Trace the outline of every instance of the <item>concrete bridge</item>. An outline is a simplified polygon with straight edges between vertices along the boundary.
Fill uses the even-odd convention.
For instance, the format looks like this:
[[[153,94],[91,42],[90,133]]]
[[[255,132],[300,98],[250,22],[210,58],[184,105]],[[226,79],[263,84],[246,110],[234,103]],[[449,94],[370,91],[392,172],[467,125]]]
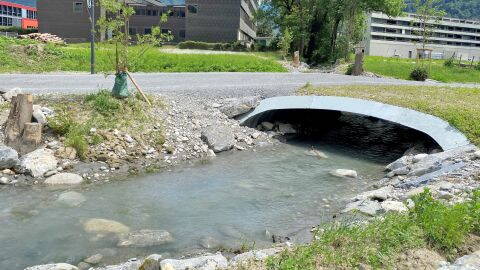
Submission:
[[[241,117],[240,122],[245,125],[256,126],[264,113],[279,110],[295,110],[302,109],[321,110],[345,112],[372,117],[384,120],[417,130],[429,136],[445,151],[470,144],[469,140],[460,132],[446,121],[434,116],[413,110],[372,101],[345,97],[321,96],[283,96],[265,99],[251,112]]]

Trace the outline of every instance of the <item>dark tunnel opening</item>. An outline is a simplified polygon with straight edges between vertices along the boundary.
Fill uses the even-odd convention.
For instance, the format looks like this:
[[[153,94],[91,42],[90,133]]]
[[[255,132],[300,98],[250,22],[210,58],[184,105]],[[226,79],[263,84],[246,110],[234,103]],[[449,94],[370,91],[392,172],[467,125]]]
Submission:
[[[368,116],[336,111],[308,109],[290,109],[286,110],[274,110],[263,113],[249,120],[246,125],[266,131],[265,122],[273,124],[273,130],[278,131],[280,126],[286,124],[296,131],[282,136],[287,142],[292,143],[300,142],[314,145],[319,143],[340,149],[347,150],[365,158],[380,162],[390,162],[406,154],[432,153],[441,151],[441,147],[430,136],[417,130],[388,121]]]

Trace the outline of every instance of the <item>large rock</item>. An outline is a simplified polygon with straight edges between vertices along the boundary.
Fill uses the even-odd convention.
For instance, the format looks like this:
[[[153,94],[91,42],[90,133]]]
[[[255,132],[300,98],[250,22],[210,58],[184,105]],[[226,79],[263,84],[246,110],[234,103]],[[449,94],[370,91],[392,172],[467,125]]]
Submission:
[[[347,204],[346,208],[342,211],[342,213],[355,212],[359,212],[366,215],[371,216],[375,216],[384,212],[383,208],[379,202],[366,199],[367,200],[363,200],[354,202]]]
[[[120,247],[144,247],[155,246],[164,244],[172,242],[173,238],[169,232],[164,230],[140,230],[120,235],[119,241],[117,245]]]
[[[280,133],[287,134],[293,134],[297,133],[296,129],[294,129],[292,125],[287,123],[288,124],[283,123],[279,123],[278,126],[278,130]]]
[[[226,126],[210,126],[203,131],[201,135],[202,140],[216,153],[229,150],[233,148],[235,141],[234,135],[232,129]]]
[[[330,172],[330,174],[334,176],[340,177],[357,178],[358,176],[356,171],[355,170],[341,169],[337,169]]]
[[[71,173],[60,173],[54,175],[47,178],[44,183],[46,184],[53,185],[75,185],[80,184],[84,181],[83,177],[77,174]]]
[[[458,259],[452,264],[446,265],[442,267],[439,268],[439,270],[476,270],[480,269],[480,250],[468,255],[466,255]]]
[[[98,268],[94,268],[94,270],[140,270],[152,270],[150,269],[144,269],[140,268],[141,266],[141,261],[140,261],[136,259],[132,259],[127,262],[121,264],[115,265],[111,265],[104,267]],[[158,268],[154,269],[156,270],[160,269]]]
[[[86,198],[81,194],[77,192],[72,191],[68,191],[59,195],[57,201],[68,206],[73,207],[79,206],[86,201]]]
[[[272,248],[260,250],[254,250],[234,256],[230,262],[233,265],[238,265],[247,264],[252,261],[262,261],[266,259],[266,258],[277,254],[284,250],[284,248],[280,247],[275,247],[277,248]]]
[[[236,98],[227,99],[224,105],[219,108],[219,110],[230,118],[234,118],[235,117],[246,113],[257,107],[260,102],[261,98],[258,96],[254,96],[250,97]]]
[[[161,258],[162,260],[162,255],[156,254],[152,254],[143,260],[143,261],[141,265],[138,269],[141,270],[159,270],[161,266],[160,267]]]
[[[86,221],[83,225],[84,230],[89,233],[107,233],[124,234],[129,232],[130,228],[127,226],[119,222],[106,219],[94,218]]]
[[[222,269],[228,267],[228,260],[220,253],[213,255],[209,255],[188,259],[180,260],[168,259],[162,260],[160,264],[161,266],[161,270],[185,270],[196,269],[209,270]]]
[[[404,156],[391,163],[386,166],[386,170],[391,171],[393,171],[403,167],[405,167],[412,163],[412,156]]]
[[[10,102],[12,99],[12,97],[17,96],[19,94],[21,94],[25,92],[22,89],[18,88],[11,88],[13,89],[9,90],[2,95],[5,100]]]
[[[63,263],[58,263],[54,264],[51,264],[39,265],[25,268],[24,270],[77,270],[79,269],[75,266],[69,264]]]
[[[381,201],[381,206],[384,211],[387,212],[393,211],[394,212],[404,212],[408,211],[408,210],[407,206],[403,203],[398,201],[383,201],[382,203]]]
[[[34,120],[38,123],[42,124],[43,125],[47,123],[47,119],[45,115],[42,110],[41,106],[37,105],[34,105],[33,107],[33,111],[32,115]]]
[[[52,150],[41,148],[43,149],[38,149],[25,155],[20,158],[20,171],[27,173],[36,178],[41,177],[48,171],[56,169],[57,165],[57,160],[54,155]]]
[[[392,186],[386,186],[375,190],[367,191],[358,195],[353,199],[356,200],[363,200],[367,199],[379,201],[384,201],[393,196],[393,194],[394,190]]]
[[[15,149],[8,147],[4,145],[0,145],[0,170],[9,169],[10,169],[19,165],[18,153]]]

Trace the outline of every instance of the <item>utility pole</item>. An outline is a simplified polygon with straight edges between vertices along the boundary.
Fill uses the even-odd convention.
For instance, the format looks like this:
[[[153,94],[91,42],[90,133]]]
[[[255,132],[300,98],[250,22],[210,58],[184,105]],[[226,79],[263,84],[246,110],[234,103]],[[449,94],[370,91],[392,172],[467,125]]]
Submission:
[[[91,74],[95,74],[95,5],[94,0],[87,0],[87,5],[90,12],[91,32],[90,42],[91,44],[91,60]]]

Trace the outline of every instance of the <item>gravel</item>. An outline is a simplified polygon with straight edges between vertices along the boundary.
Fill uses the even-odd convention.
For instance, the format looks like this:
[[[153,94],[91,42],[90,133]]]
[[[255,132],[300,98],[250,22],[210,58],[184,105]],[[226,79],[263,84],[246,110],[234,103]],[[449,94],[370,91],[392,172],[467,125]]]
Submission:
[[[383,78],[377,78],[362,76],[355,77],[351,76],[327,73],[135,73],[134,77],[144,91],[167,94],[173,93],[204,97],[232,97],[260,95],[266,97],[294,94],[295,90],[307,83],[314,85],[326,84],[331,85],[366,84],[370,85],[383,84],[397,85],[402,84],[410,85],[467,86],[471,87],[479,85],[467,84],[447,84],[431,82],[420,82]],[[103,88],[112,88],[114,76],[106,77],[102,74],[92,75],[84,73],[47,73],[45,74],[0,74],[0,91],[6,91],[16,87],[35,94],[58,92],[69,93],[78,93],[96,91]]]

